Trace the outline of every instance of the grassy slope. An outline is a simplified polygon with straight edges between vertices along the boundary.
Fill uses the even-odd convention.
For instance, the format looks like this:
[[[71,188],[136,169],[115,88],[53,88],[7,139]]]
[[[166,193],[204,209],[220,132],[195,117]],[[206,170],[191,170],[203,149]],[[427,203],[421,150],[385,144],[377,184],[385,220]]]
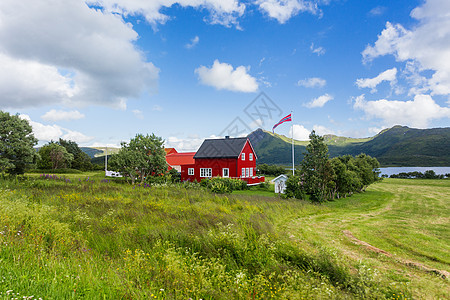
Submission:
[[[96,153],[95,156],[96,157],[102,157],[106,155],[106,150],[108,151],[108,155],[113,154],[115,154],[119,152],[120,148],[115,148],[111,147],[105,148],[107,147],[94,147],[96,148],[92,148],[99,152]]]
[[[344,200],[327,203],[327,209],[316,214],[302,216],[287,225],[288,230],[300,241],[304,247],[309,248],[313,251],[318,245],[327,244],[336,249],[343,255],[351,259],[357,260],[362,259],[369,265],[381,272],[391,280],[402,280],[415,287],[414,296],[421,299],[445,298],[450,296],[448,280],[443,280],[433,276],[425,275],[424,272],[411,267],[406,267],[400,261],[413,261],[438,270],[450,271],[450,207],[450,180],[431,181],[425,180],[412,180],[386,179],[382,183],[378,183],[370,187],[367,192]],[[364,246],[352,244],[348,238],[343,235],[343,230],[349,230],[355,237],[372,245],[393,254],[393,258],[367,250]],[[429,294],[431,290],[435,290],[436,294]]]
[[[401,263],[400,260],[411,260],[439,270],[449,270],[449,210],[450,180],[387,180],[369,187],[366,193],[318,206],[302,201],[283,200],[256,192],[219,196],[202,191],[171,187],[144,188],[112,183],[101,183],[102,174],[89,173],[89,180],[79,175],[70,175],[72,183],[50,180],[29,180],[23,183],[0,180],[0,244],[0,272],[4,277],[0,284],[0,298],[4,297],[7,290],[24,295],[33,295],[46,298],[143,298],[189,298],[217,299],[318,298],[385,298],[397,299],[399,295],[426,299],[447,298],[450,286],[447,280]],[[363,246],[352,244],[342,230],[349,230],[358,238],[393,254],[390,258],[367,250]]]

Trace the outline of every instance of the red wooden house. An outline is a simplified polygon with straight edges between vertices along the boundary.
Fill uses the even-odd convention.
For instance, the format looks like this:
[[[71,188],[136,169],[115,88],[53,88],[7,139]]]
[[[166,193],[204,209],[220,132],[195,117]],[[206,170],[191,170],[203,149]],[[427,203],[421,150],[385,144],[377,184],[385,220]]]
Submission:
[[[194,158],[195,152],[188,152],[178,153],[174,148],[175,152],[171,152],[171,153],[166,155],[166,161],[168,166],[168,170],[174,169],[178,172],[181,173],[181,166],[186,165],[192,165],[195,163]]]
[[[178,153],[176,149],[174,148],[164,148],[166,155],[177,153]]]
[[[223,139],[209,139],[205,140],[195,155],[193,156],[194,160],[194,164],[186,164],[181,166],[181,181],[200,181],[205,178],[217,177],[238,178],[244,180],[249,184],[256,184],[264,182],[265,178],[260,176],[256,176],[256,162],[257,156],[250,142],[246,137],[242,138],[231,138],[227,137]]]

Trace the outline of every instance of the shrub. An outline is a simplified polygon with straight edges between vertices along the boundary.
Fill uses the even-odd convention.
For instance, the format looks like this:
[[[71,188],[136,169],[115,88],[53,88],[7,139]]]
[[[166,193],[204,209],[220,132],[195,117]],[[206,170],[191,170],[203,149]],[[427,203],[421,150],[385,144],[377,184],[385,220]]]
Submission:
[[[242,180],[238,179],[228,178],[216,177],[210,178],[212,179],[205,178],[201,180],[200,185],[209,189],[213,192],[216,193],[230,193],[235,190],[244,190],[248,188],[246,182]]]
[[[287,198],[305,199],[306,197],[302,178],[298,176],[290,176],[286,182],[286,187],[284,196]]]

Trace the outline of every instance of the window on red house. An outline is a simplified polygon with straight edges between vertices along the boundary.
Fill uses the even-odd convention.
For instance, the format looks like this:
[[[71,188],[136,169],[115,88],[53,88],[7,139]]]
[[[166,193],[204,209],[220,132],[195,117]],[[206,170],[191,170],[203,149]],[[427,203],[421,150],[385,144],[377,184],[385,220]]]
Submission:
[[[210,168],[200,168],[200,177],[212,177],[212,169]]]
[[[222,171],[222,177],[229,177],[229,168],[223,168]]]

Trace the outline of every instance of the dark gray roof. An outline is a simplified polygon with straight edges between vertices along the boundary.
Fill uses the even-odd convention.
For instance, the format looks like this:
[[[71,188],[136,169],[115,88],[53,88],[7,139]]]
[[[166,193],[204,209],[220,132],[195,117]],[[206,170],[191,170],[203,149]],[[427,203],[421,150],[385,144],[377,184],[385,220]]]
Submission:
[[[194,157],[194,159],[203,158],[237,158],[240,154],[248,138],[244,137],[242,138],[236,138],[214,139],[206,139],[202,144],[197,152]]]

